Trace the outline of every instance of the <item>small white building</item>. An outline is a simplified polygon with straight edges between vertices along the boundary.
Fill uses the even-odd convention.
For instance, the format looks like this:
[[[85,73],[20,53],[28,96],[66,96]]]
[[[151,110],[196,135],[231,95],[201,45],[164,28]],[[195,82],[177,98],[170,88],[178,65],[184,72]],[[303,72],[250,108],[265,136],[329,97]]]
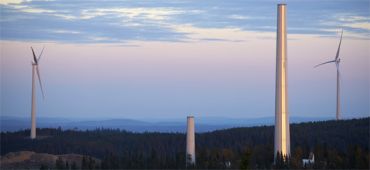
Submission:
[[[308,159],[302,159],[303,168],[304,167],[305,167],[309,165],[314,164],[315,161],[313,152],[310,152],[309,157]]]

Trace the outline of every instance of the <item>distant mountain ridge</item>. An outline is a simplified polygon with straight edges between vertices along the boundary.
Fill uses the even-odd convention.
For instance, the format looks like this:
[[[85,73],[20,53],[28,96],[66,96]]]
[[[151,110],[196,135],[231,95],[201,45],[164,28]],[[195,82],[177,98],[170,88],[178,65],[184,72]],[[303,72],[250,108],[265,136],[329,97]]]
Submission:
[[[135,132],[185,132],[186,126],[186,119],[173,119],[153,121],[146,121],[131,119],[103,119],[87,120],[79,119],[75,120],[66,118],[55,118],[41,117],[37,119],[37,128],[55,128],[60,127],[63,129],[78,129],[85,130],[87,129],[92,130],[98,128],[103,128],[122,129]],[[216,117],[196,117],[195,120],[197,132],[203,132],[236,127],[245,127],[267,125],[272,125],[274,122],[274,117],[248,118],[238,118]],[[29,129],[30,125],[30,118],[25,118],[6,116],[1,116],[0,123],[1,121],[0,129],[2,132],[7,131],[15,131],[25,129]],[[327,117],[290,117],[290,123],[296,123],[314,121],[331,120]]]

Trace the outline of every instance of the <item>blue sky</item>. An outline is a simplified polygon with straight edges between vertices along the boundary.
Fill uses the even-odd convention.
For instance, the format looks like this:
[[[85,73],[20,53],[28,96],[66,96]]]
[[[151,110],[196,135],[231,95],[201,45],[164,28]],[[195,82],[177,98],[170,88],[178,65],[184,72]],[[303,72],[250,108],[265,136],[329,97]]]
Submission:
[[[29,46],[33,46],[39,51],[45,46],[45,52],[40,67],[47,97],[44,101],[38,100],[38,115],[54,117],[103,117],[142,118],[167,117],[180,118],[190,114],[199,116],[255,117],[274,116],[274,89],[276,10],[277,1],[158,1],[108,1],[56,0],[5,0],[0,2],[1,14],[1,115],[29,116],[30,106],[31,71]],[[336,1],[284,1],[288,4],[289,95],[290,111],[292,116],[312,116],[335,117],[335,66],[328,65],[314,70],[313,65],[331,59],[335,54],[338,42],[338,30],[344,28],[344,40],[341,54],[342,88],[342,109],[345,117],[361,117],[369,115],[369,74],[370,2],[366,0],[340,0]]]
[[[71,43],[116,43],[134,40],[179,41],[189,41],[188,32],[177,30],[176,28],[183,25],[189,25],[202,28],[237,28],[243,30],[266,32],[275,32],[276,1],[180,1],[77,1],[73,0],[31,1],[19,1],[19,3],[12,3],[5,0],[1,6],[2,40],[31,40],[53,41]],[[340,26],[349,31],[355,32],[361,37],[369,37],[369,1],[363,0],[341,0],[337,1],[289,1],[289,33],[318,34],[325,36],[335,36],[335,30]],[[207,40],[228,40],[226,39],[212,39]]]

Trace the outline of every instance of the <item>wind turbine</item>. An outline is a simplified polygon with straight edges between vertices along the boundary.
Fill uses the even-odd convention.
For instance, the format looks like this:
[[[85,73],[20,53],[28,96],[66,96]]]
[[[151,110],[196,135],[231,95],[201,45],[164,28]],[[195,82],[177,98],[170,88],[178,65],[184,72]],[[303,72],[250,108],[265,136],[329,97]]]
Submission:
[[[44,99],[44,96],[45,98],[41,80],[40,73],[38,66],[40,59],[43,53],[44,47],[38,57],[36,59],[36,56],[33,48],[31,47],[32,52],[33,56],[32,69],[32,96],[31,101],[32,99],[31,112],[31,132],[30,137],[31,139],[35,139],[36,137],[36,82],[35,84],[36,75],[39,82],[41,91]]]
[[[339,120],[340,118],[340,75],[339,66],[340,60],[339,56],[341,44],[342,41],[343,29],[342,30],[340,40],[336,55],[334,59],[334,60],[329,61],[319,64],[313,67],[315,68],[325,64],[331,63],[335,63],[336,64],[337,74],[337,89],[336,111],[336,120]]]

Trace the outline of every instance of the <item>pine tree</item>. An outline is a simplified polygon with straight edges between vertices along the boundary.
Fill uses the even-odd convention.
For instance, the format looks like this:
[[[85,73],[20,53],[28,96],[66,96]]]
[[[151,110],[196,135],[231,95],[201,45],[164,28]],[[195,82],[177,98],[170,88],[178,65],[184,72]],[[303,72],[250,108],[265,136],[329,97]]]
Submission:
[[[246,150],[242,156],[240,165],[240,169],[246,169],[250,168],[250,159],[252,154],[250,150],[248,150],[250,149]]]
[[[73,162],[71,166],[71,168],[72,170],[76,170],[77,168],[76,162]]]
[[[62,157],[58,157],[55,164],[55,168],[58,169],[65,169],[65,165],[62,159],[60,158]]]
[[[85,156],[83,156],[81,165],[81,169],[88,169],[88,167],[87,160]]]

